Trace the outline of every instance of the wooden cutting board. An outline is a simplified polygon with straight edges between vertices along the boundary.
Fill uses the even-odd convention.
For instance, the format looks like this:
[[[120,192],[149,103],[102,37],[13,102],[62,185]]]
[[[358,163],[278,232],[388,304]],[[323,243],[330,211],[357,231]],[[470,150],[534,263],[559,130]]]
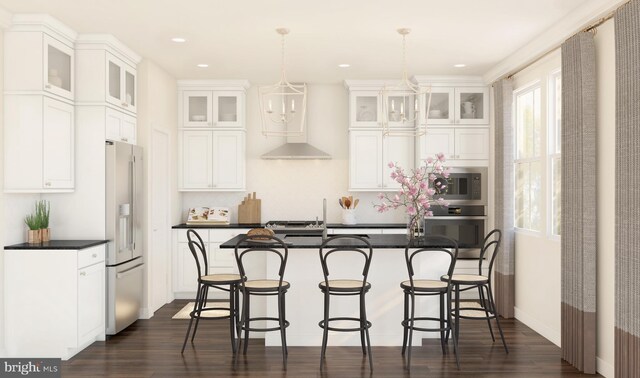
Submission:
[[[238,224],[257,224],[261,223],[261,200],[256,198],[256,192],[248,194],[238,206]]]

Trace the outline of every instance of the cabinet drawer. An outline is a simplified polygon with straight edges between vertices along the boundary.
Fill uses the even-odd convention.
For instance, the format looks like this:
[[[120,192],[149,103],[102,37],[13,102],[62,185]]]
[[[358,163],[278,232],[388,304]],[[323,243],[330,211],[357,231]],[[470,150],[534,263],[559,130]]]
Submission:
[[[104,245],[99,246],[78,251],[78,270],[88,266],[101,262],[105,262],[105,250]]]
[[[227,241],[238,235],[245,234],[248,232],[248,229],[227,229],[223,230],[210,230],[210,243],[222,243]]]
[[[183,230],[178,230],[178,235],[177,239],[179,243],[188,243],[189,241],[187,237],[187,229],[181,229]],[[205,244],[209,242],[209,230],[207,229],[195,229],[195,230],[202,239]]]

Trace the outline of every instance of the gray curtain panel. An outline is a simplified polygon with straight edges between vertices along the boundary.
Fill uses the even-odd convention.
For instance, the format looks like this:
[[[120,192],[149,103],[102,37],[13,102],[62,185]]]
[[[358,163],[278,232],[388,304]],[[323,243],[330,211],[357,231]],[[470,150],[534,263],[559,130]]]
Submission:
[[[563,358],[581,371],[592,374],[596,372],[596,62],[594,41],[592,32],[582,32],[567,40],[562,46],[562,184],[561,203],[562,209],[561,232],[562,275],[561,342]]]
[[[616,232],[615,241],[615,377],[640,377],[640,1],[634,0],[619,8],[615,13],[616,125],[615,178],[615,208],[616,212],[615,225]]]
[[[509,79],[502,79],[493,84],[495,100],[495,210],[495,226],[503,232],[502,246],[496,261],[495,272],[495,299],[498,313],[506,318],[514,318],[515,290],[515,264],[514,213],[514,134],[512,122],[512,113],[513,93],[512,84]]]

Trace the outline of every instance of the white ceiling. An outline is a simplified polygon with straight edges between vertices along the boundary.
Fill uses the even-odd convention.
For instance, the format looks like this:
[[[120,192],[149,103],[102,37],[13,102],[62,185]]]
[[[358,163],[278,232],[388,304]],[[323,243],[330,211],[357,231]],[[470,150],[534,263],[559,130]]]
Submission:
[[[316,83],[333,83],[348,79],[380,79],[399,78],[402,69],[401,38],[395,30],[401,27],[411,28],[412,32],[407,38],[408,74],[435,75],[457,74],[481,75],[522,46],[588,0],[401,0],[393,1],[363,0],[334,0],[312,1],[289,0],[34,0],[0,0],[0,4],[12,13],[25,12],[49,13],[80,33],[111,33],[139,54],[157,63],[178,79],[247,79],[254,84],[273,83],[279,78],[280,56],[280,37],[273,29],[287,26],[291,31],[286,40],[286,65],[289,80]],[[189,40],[182,44],[171,43],[170,38],[179,36]],[[350,68],[337,68],[338,63],[350,63]],[[197,63],[209,63],[209,68],[197,68]],[[466,68],[453,68],[458,63],[468,64]]]

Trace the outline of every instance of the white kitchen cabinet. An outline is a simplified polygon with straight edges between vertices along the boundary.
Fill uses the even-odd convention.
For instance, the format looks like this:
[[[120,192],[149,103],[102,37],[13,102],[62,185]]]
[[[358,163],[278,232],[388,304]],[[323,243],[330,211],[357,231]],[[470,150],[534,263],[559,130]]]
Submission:
[[[350,166],[349,173],[349,190],[374,189],[382,190],[382,184],[383,144],[381,131],[373,130],[351,130],[349,133],[350,148],[349,153]]]
[[[56,100],[50,97],[41,95],[5,95],[4,157],[5,172],[4,176],[6,192],[68,192],[73,190],[75,166],[74,155],[74,107],[66,102]]]
[[[137,100],[136,97],[137,86],[136,79],[136,69],[107,51],[106,56],[106,92],[105,97],[106,101],[119,109],[134,113],[136,113]]]
[[[220,191],[229,191],[244,190],[245,182],[245,132],[238,130],[182,130],[181,166],[182,174],[181,190]]]
[[[485,86],[453,87],[447,87],[433,86],[431,89],[431,103],[429,109],[427,123],[429,125],[489,125],[489,89]]]
[[[225,91],[201,90],[186,90],[182,92],[182,127],[214,127],[218,128],[237,127],[242,127],[244,124],[244,110],[245,96],[244,91],[237,91],[229,90]]]
[[[56,38],[49,34],[39,30],[28,30],[47,24],[47,17],[42,15],[28,15],[34,19],[29,20],[18,17],[12,28],[5,32],[4,51],[5,51],[4,86],[5,93],[16,94],[45,94],[56,98],[70,101],[74,100],[74,40],[77,34],[69,30],[62,31],[56,30]]]
[[[137,119],[129,114],[107,107],[105,108],[106,116],[105,140],[118,141],[136,145],[137,140]]]
[[[90,266],[79,268],[78,273],[78,334],[79,344],[84,344],[93,340],[95,336],[105,332],[105,302],[104,295],[96,295],[96,293],[104,293],[106,290],[106,276],[104,260]]]
[[[178,229],[174,231],[175,240],[174,249],[174,268],[173,291],[176,298],[180,298],[193,299],[197,290],[197,269],[195,261],[188,246],[187,229]],[[199,228],[195,231],[202,237],[207,253],[209,268],[209,274],[223,274],[238,273],[237,264],[235,258],[234,249],[223,249],[219,248],[220,245],[238,235],[246,233],[249,229],[209,229]],[[224,299],[228,298],[228,294],[220,292],[210,291],[210,297]]]
[[[381,108],[379,90],[355,90],[350,92],[350,127],[380,127],[381,117]]]
[[[390,178],[391,169],[387,165],[392,161],[398,164],[407,171],[413,168],[415,159],[413,138],[402,136],[384,136],[381,130],[350,130],[349,134],[350,144],[350,153],[349,190],[356,191],[379,190],[377,191],[395,190],[401,186]]]
[[[101,245],[79,250],[20,250],[6,249],[4,255],[5,337],[5,354],[10,357],[26,357],[33,356],[68,359],[97,340],[105,340],[105,245]]]
[[[420,160],[425,159],[429,157],[433,157],[440,152],[444,153],[447,160],[447,165],[451,166],[466,165],[488,165],[489,153],[489,128],[444,128],[429,127],[426,135],[420,137],[419,141],[420,149]],[[468,162],[476,160],[475,164]]]

